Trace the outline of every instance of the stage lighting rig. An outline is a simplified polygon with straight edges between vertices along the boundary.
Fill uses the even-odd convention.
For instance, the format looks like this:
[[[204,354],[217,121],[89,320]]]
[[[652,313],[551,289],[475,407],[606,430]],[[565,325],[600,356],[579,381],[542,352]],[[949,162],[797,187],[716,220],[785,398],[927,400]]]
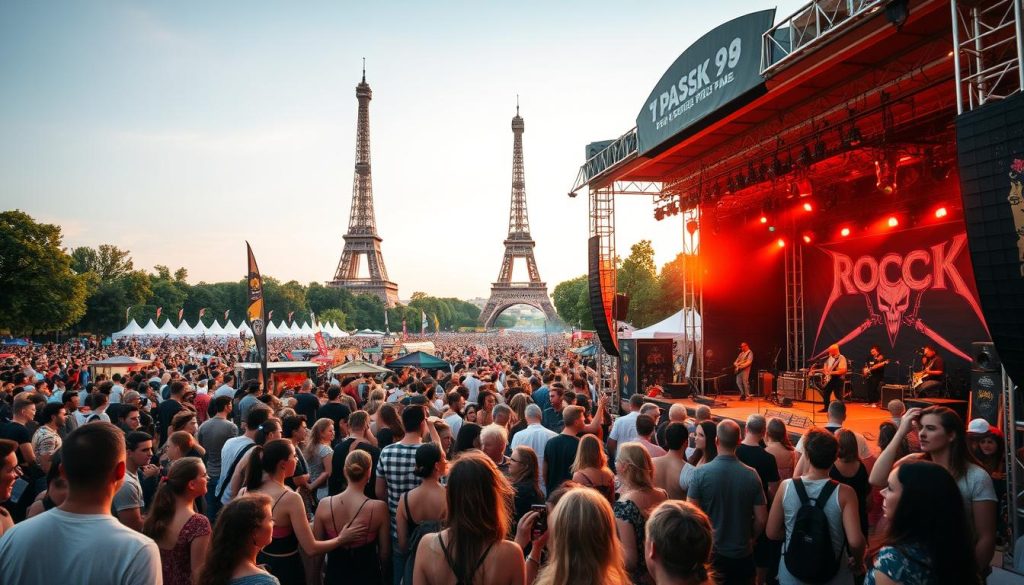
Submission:
[[[897,180],[898,154],[894,151],[887,151],[879,153],[875,160],[876,188],[887,195],[891,195],[897,192]]]
[[[694,219],[689,219],[686,224],[686,229],[690,236],[693,236],[699,228],[698,222]]]
[[[909,0],[892,0],[885,6],[885,13],[888,20],[899,30],[909,17],[910,11],[909,4]]]

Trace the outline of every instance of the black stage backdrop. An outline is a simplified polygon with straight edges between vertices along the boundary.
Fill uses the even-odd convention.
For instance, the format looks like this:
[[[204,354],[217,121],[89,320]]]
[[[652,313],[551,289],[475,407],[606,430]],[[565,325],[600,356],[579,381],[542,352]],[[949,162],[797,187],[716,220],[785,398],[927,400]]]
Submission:
[[[932,345],[945,360],[951,391],[956,396],[965,382],[971,354],[971,342],[990,340],[981,310],[964,225],[960,222],[951,222],[805,248],[804,263],[807,346],[809,359],[821,359],[829,344],[838,343],[844,356],[855,362],[856,372],[860,371],[872,345],[878,345],[882,353],[900,365],[891,364],[885,372],[889,382],[907,382],[911,365],[921,363],[917,351],[926,344]]]
[[[701,250],[704,291],[705,375],[709,378],[718,373],[729,373],[717,387],[721,390],[736,390],[730,366],[738,354],[740,341],[748,341],[754,354],[753,372],[762,369],[775,370],[773,359],[778,351],[785,348],[784,250],[777,247],[774,237],[767,237],[763,226],[740,225],[726,231],[723,221],[717,234],[702,234]],[[779,355],[778,368],[785,368],[785,355]],[[753,373],[751,383],[756,383]]]

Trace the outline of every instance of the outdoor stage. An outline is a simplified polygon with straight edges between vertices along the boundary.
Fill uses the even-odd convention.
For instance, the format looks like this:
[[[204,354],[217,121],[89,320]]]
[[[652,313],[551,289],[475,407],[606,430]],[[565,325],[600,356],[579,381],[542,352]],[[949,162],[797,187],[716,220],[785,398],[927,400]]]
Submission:
[[[822,403],[794,402],[792,407],[784,408],[762,399],[753,398],[747,401],[740,401],[731,396],[716,399],[721,403],[726,403],[726,407],[711,407],[713,420],[731,419],[743,426],[748,416],[757,413],[764,415],[768,418],[775,417],[782,419],[787,425],[794,445],[806,429],[816,426],[822,427],[827,421],[827,413],[819,413]],[[877,452],[877,440],[879,424],[891,419],[889,413],[885,408],[870,408],[866,404],[854,403],[847,403],[847,419],[844,426],[863,435],[868,441],[873,450]],[[679,399],[671,398],[649,398],[645,401],[658,405],[666,410],[674,404],[682,404],[687,410],[690,417],[695,416],[696,411],[702,404],[690,398]]]

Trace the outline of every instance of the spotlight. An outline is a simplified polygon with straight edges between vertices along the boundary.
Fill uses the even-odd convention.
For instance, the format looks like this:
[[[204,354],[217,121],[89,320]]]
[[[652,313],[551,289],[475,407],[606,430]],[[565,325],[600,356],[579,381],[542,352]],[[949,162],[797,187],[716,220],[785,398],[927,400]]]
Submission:
[[[942,218],[946,217],[948,213],[946,208],[945,207],[941,207],[936,210],[934,214],[936,218]]]
[[[892,24],[899,30],[907,20],[910,12],[908,0],[891,0],[885,8],[885,13],[888,20]]]
[[[780,248],[781,248],[785,247],[786,243],[784,239],[780,238],[776,240],[776,245]]]
[[[859,129],[856,125],[853,125],[849,133],[844,141],[848,147],[856,147],[860,145],[863,140],[862,135]]]
[[[897,227],[899,225],[899,221],[897,217],[893,216],[890,216],[887,221],[887,223],[888,227],[893,228]]]
[[[811,202],[804,202],[802,208],[803,206],[804,211],[809,212],[813,211],[813,206]]]
[[[815,160],[819,161],[822,160],[826,157],[827,151],[826,145],[823,141],[819,139],[815,144],[814,154]]]
[[[810,244],[813,240],[813,234],[810,232],[805,232],[802,236],[803,242],[806,244]]]
[[[771,226],[769,226],[768,229],[769,232],[775,232],[776,230],[775,226],[773,225]]]
[[[793,182],[790,187],[790,196],[796,196],[802,198],[811,196],[813,193],[813,187],[811,182],[807,177],[802,177]]]
[[[842,237],[847,237],[849,236],[851,232],[850,228],[846,227],[845,227],[841,229],[840,233]]]
[[[804,145],[799,154],[798,155],[797,164],[800,166],[805,167],[809,167],[812,161],[811,152],[808,146]]]
[[[773,158],[770,169],[771,176],[774,178],[777,178],[783,175],[785,171],[782,162],[777,156]]]
[[[760,223],[762,224],[766,224],[768,223],[768,219],[766,215],[761,215],[760,219]]]
[[[896,153],[884,153],[875,160],[876,184],[877,189],[887,195],[895,194],[897,188],[897,166],[898,162]]]

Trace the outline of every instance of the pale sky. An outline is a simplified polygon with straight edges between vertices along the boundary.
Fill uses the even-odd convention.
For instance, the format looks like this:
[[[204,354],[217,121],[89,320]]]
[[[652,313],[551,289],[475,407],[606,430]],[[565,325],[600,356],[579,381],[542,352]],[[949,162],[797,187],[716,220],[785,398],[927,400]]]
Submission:
[[[417,290],[438,296],[486,297],[499,269],[508,222],[512,149],[511,122],[518,93],[525,125],[524,152],[528,206],[540,274],[550,287],[586,272],[587,198],[567,198],[588,142],[617,137],[632,127],[646,97],[665,70],[686,47],[715,26],[742,14],[773,7],[772,3],[747,0],[615,2],[310,2],[294,4],[263,2],[11,2],[0,5],[0,209],[22,209],[37,219],[62,225],[67,247],[108,243],[130,250],[138,268],[185,266],[192,282],[234,280],[244,273],[245,240],[250,240],[264,275],[305,283],[332,279],[342,248],[350,206],[361,57],[365,57],[374,100],[370,104],[372,163],[377,222],[387,269],[404,300]],[[681,251],[682,217],[656,223],[649,197],[617,200],[617,245],[622,257],[638,239],[652,239],[659,267]],[[777,22],[803,4],[787,0],[778,3]]]

